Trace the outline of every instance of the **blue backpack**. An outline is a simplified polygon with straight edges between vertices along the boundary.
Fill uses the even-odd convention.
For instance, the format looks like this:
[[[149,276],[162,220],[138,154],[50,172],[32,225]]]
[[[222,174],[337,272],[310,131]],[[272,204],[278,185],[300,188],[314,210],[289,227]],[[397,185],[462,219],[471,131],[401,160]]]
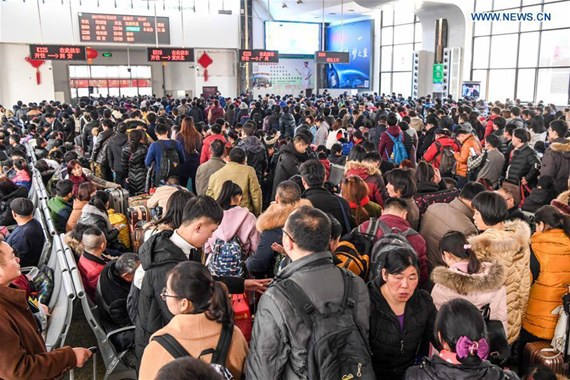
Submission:
[[[216,239],[211,253],[206,264],[210,272],[214,276],[218,276],[245,277],[244,260],[244,255],[242,245],[240,239],[236,236],[235,236],[227,242],[219,238]]]
[[[400,163],[408,158],[408,154],[403,142],[403,132],[395,139],[390,133],[386,132],[388,136],[389,136],[393,143],[393,147],[392,154],[388,156],[388,160],[392,163],[399,165]]]

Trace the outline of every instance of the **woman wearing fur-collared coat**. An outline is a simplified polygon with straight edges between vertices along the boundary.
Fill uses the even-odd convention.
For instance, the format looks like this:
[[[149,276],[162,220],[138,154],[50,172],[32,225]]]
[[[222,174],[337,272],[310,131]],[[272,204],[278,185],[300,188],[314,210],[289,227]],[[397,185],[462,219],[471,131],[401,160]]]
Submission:
[[[523,317],[527,306],[531,282],[530,263],[530,229],[527,223],[519,220],[505,221],[507,217],[507,206],[505,200],[498,194],[491,192],[484,192],[477,195],[471,204],[475,210],[474,219],[475,224],[479,230],[484,231],[480,235],[469,237],[469,243],[479,259],[484,261],[495,260],[504,266],[506,271],[506,281],[508,323],[507,336],[509,344],[513,344],[519,337]]]
[[[256,278],[261,278],[274,277],[274,271],[277,253],[272,247],[273,243],[282,244],[282,229],[289,215],[298,208],[302,206],[312,206],[311,202],[305,199],[301,199],[301,190],[297,184],[292,181],[288,180],[280,183],[277,187],[275,201],[258,217],[256,225],[257,230],[261,233],[259,240],[259,244],[255,253],[247,259],[246,264],[248,271]]]
[[[438,310],[444,304],[453,299],[462,298],[474,304],[478,309],[482,309],[485,305],[489,305],[490,311],[490,319],[502,321],[506,333],[508,328],[507,305],[507,296],[505,284],[506,275],[504,266],[495,261],[491,262],[485,261],[481,263],[461,232],[451,231],[443,236],[440,242],[440,249],[445,266],[434,267],[430,277],[435,284],[431,293],[434,304]]]

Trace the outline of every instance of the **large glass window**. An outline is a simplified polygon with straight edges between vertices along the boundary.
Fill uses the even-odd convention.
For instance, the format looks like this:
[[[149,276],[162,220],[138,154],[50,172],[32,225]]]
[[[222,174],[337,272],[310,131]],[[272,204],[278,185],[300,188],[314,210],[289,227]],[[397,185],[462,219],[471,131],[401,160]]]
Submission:
[[[69,71],[70,85],[72,97],[93,96],[129,96],[152,95],[152,79],[151,66],[114,66],[92,65],[69,65]]]
[[[411,12],[407,12],[388,10],[382,11],[381,31],[380,63],[380,92],[385,94],[396,93],[400,93],[405,96],[411,95],[412,79],[412,57],[414,50],[421,50],[422,33],[420,19]]]
[[[498,22],[474,22],[472,52],[471,79],[475,81],[481,81],[482,97],[492,101],[518,98],[524,101],[536,102],[540,100],[558,105],[568,105],[570,81],[570,26],[566,15],[570,14],[570,0],[475,0],[473,11],[478,12],[495,11],[526,14],[532,14],[534,20],[517,22],[502,21]]]

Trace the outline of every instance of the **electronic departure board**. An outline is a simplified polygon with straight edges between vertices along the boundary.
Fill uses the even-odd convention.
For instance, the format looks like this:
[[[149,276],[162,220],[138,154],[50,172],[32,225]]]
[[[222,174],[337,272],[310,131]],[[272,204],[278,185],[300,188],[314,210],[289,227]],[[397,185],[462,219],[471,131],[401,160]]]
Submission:
[[[332,64],[337,63],[349,63],[350,56],[349,58],[349,52],[320,51],[315,52],[315,63],[330,63]]]
[[[86,55],[86,48],[83,46],[74,46],[52,45],[30,45],[30,55],[31,59],[40,60],[53,60],[76,61],[83,61],[87,60]]]
[[[264,62],[270,62],[275,63],[279,62],[279,55],[278,51],[272,50],[260,50],[256,49],[254,50],[240,50],[240,62],[255,62],[259,63]]]
[[[194,62],[194,50],[189,48],[161,48],[147,48],[147,60],[150,62]]]
[[[157,17],[155,21],[155,16],[117,15],[107,14],[79,13],[80,41],[84,42],[121,43],[144,44],[156,44],[156,34],[158,34],[158,44],[170,44],[169,17]]]

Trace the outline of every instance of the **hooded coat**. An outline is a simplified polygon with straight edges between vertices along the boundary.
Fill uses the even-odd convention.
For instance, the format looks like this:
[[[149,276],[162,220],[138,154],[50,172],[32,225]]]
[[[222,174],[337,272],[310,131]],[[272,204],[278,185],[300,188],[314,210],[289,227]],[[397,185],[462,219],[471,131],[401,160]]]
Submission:
[[[141,144],[133,153],[127,144],[123,150],[122,155],[122,161],[123,173],[127,174],[128,178],[128,186],[130,195],[140,194],[145,192],[147,172],[147,168],[144,162],[149,148],[145,145]]]
[[[495,229],[487,229],[481,235],[471,236],[468,240],[479,259],[485,261],[496,260],[505,267],[507,276],[505,282],[507,292],[508,324],[507,336],[509,344],[513,344],[519,336],[523,317],[527,307],[531,282],[530,265],[530,229],[527,223],[519,220],[505,221],[503,230]]]
[[[348,161],[345,165],[345,178],[352,176],[357,176],[366,182],[369,189],[368,193],[370,200],[382,206],[383,206],[383,194],[385,191],[385,184],[379,168],[377,168],[374,164],[366,162]]]
[[[259,233],[256,228],[256,218],[248,209],[238,206],[236,206],[224,211],[224,215],[221,223],[203,248],[206,254],[211,252],[217,239],[227,242],[235,236],[239,238],[243,249],[243,253],[247,256],[256,251],[259,244]]]
[[[541,176],[552,176],[555,180],[555,188],[557,193],[560,193],[568,189],[568,183],[570,172],[570,139],[559,138],[553,141],[549,148],[546,151],[542,159],[540,173]]]
[[[281,182],[289,179],[293,176],[299,173],[299,165],[306,160],[306,155],[298,153],[295,148],[293,142],[289,142],[286,146],[281,147],[275,170],[275,174],[273,184],[272,197],[270,198],[274,201],[277,187]]]
[[[260,182],[263,177],[268,166],[267,152],[264,145],[258,137],[254,136],[248,136],[241,140],[240,141],[237,146],[245,151],[247,159],[247,164],[255,169],[257,177]]]
[[[464,299],[472,303],[479,309],[488,304],[490,305],[490,319],[495,320],[500,320],[503,324],[506,333],[508,329],[507,310],[506,289],[504,285],[506,276],[505,268],[500,264],[496,262],[481,262],[482,270],[480,273],[472,274],[467,274],[467,263],[459,263],[449,267],[441,266],[434,268],[431,274],[431,279],[435,284],[431,293],[433,301],[438,311],[443,304],[453,299],[460,298]]]

